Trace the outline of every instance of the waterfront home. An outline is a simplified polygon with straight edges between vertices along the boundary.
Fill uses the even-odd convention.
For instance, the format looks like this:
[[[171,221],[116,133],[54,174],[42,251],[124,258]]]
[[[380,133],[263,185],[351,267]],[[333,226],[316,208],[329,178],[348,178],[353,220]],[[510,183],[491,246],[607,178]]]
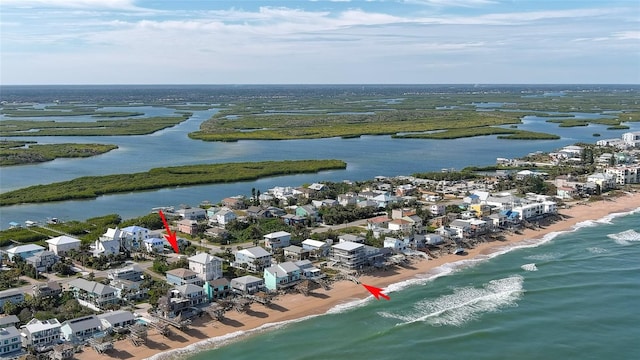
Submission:
[[[45,272],[49,271],[54,264],[58,261],[58,257],[51,251],[46,250],[36,253],[36,254],[25,259],[26,262],[31,265],[39,272]]]
[[[444,241],[442,236],[437,234],[433,234],[429,233],[431,234],[425,234],[424,237],[424,244],[427,245],[439,245],[443,243]]]
[[[324,257],[328,256],[332,242],[332,240],[328,240],[325,242],[320,241],[311,239],[307,239],[301,242],[302,248],[309,251],[310,256],[319,257]]]
[[[264,270],[265,287],[269,290],[273,291],[289,287],[296,284],[301,278],[301,269],[292,262],[284,262],[279,264],[270,266]]]
[[[116,330],[126,328],[134,324],[135,320],[134,314],[129,311],[120,310],[116,311],[111,311],[96,315],[101,323],[102,329],[106,331]]]
[[[300,269],[301,273],[301,278],[312,279],[316,279],[324,277],[324,275],[321,270],[316,267],[312,264],[310,260],[302,260],[294,263]]]
[[[406,250],[406,246],[405,242],[396,238],[390,237],[386,237],[384,240],[383,244],[384,248],[388,248],[393,250],[395,252],[401,252]]]
[[[250,247],[252,248],[243,249],[236,252],[235,256],[234,267],[238,267],[242,268],[244,266],[241,264],[247,264],[247,270],[254,272],[261,272],[267,267],[271,266],[271,254],[264,249],[260,247]]]
[[[619,185],[631,184],[635,184],[640,183],[640,165],[621,165],[623,166],[609,167],[604,169],[605,174],[612,174],[615,178],[615,182]]]
[[[203,280],[203,283],[207,281],[217,279],[222,277],[222,264],[224,260],[218,257],[203,252],[195,255],[188,258],[189,264],[189,269],[195,272],[200,279]]]
[[[49,250],[56,254],[57,256],[61,256],[66,254],[71,250],[79,250],[82,242],[78,239],[68,236],[64,235],[57,237],[44,241],[48,244]]]
[[[123,279],[118,279],[110,281],[110,286],[116,289],[116,296],[120,299],[128,301],[133,301],[145,298],[149,295],[148,294],[149,288],[144,287],[142,281],[135,281]]]
[[[22,341],[22,345],[25,349],[31,347],[38,351],[46,350],[61,342],[61,324],[58,320],[54,318],[47,320],[40,320],[33,318],[25,325],[20,328]]]
[[[360,268],[365,264],[366,258],[365,249],[363,244],[348,242],[344,242],[333,245],[331,248],[331,259],[335,265],[349,269],[356,269]]]
[[[184,208],[180,209],[175,212],[178,215],[183,219],[188,220],[201,220],[206,219],[206,210],[203,209],[198,207],[199,208]]]
[[[5,303],[10,302],[16,304],[23,302],[25,300],[24,295],[24,291],[17,289],[10,289],[8,290],[0,291],[0,312],[3,312],[3,308]]]
[[[362,244],[365,242],[365,237],[359,235],[349,234],[341,234],[337,237],[340,243],[345,242],[350,242]]]
[[[601,191],[604,191],[615,188],[616,182],[616,175],[609,173],[595,173],[587,176],[587,182],[591,182],[596,184],[599,186]]]
[[[622,140],[628,145],[632,147],[640,147],[640,131],[636,131],[638,132],[628,132],[623,134],[622,136]]]
[[[211,280],[204,283],[203,289],[206,297],[209,302],[225,298],[229,295],[231,290],[230,285],[230,281],[225,278],[218,278],[220,279]]]
[[[177,222],[177,230],[180,232],[188,234],[192,236],[196,234],[198,229],[198,225],[197,221],[189,219],[184,219]]]
[[[265,247],[272,250],[274,249],[286,247],[290,245],[291,235],[289,232],[283,231],[279,231],[264,235]]]
[[[95,337],[100,337],[104,335],[101,322],[95,315],[91,315],[69,320],[63,322],[60,329],[62,340],[76,344],[80,344],[89,339]]]
[[[9,326],[5,328],[0,328],[0,357],[10,357],[19,355],[22,350],[21,348],[20,335],[19,331],[13,326]]]
[[[32,286],[33,292],[33,296],[38,298],[51,297],[56,297],[62,294],[62,288],[58,282],[50,281],[45,284],[37,284]]]
[[[28,244],[24,245],[15,246],[5,251],[10,261],[14,261],[15,256],[19,256],[23,259],[25,259],[35,255],[40,252],[44,251],[45,249],[44,247],[34,244]]]
[[[221,204],[225,207],[229,208],[230,209],[236,209],[236,210],[245,208],[245,197],[243,196],[236,196],[232,197],[228,197],[221,200]]]
[[[470,236],[472,231],[470,220],[456,219],[449,224],[449,228],[455,232],[454,238],[458,239],[462,239],[466,238]]]
[[[308,258],[309,256],[309,251],[302,248],[302,247],[294,245],[290,245],[290,246],[284,248],[284,254],[285,258],[293,260],[303,260]]]
[[[163,253],[164,251],[164,246],[165,240],[155,237],[151,237],[153,238],[144,239],[143,242],[143,248],[146,252],[151,253]]]
[[[192,284],[184,284],[176,287],[172,292],[175,298],[176,297],[189,300],[189,306],[193,306],[201,304],[207,302],[204,293],[204,289],[200,286]]]
[[[182,268],[178,268],[170,270],[165,273],[167,283],[179,286],[187,284],[194,284],[199,286],[205,283],[200,277],[199,278],[197,273],[191,270]]]
[[[20,319],[15,315],[8,315],[4,316],[0,316],[0,328],[4,328],[12,326],[17,327],[20,323]]]
[[[232,290],[241,294],[251,294],[255,293],[264,289],[265,283],[263,278],[259,278],[251,275],[247,275],[241,277],[235,278],[230,281],[230,286]]]
[[[108,228],[105,234],[101,235],[98,240],[96,240],[93,246],[93,256],[97,257],[101,256],[116,255],[120,253],[120,248],[123,235],[124,236],[118,227],[114,228]]]
[[[122,280],[139,281],[143,281],[143,272],[141,268],[137,265],[131,265],[131,266],[110,270],[107,273],[107,277],[111,280]]]
[[[119,303],[119,300],[117,296],[117,290],[111,286],[102,284],[94,281],[89,281],[82,278],[71,280],[68,284],[70,290],[81,305],[88,307],[94,310],[99,311],[109,305],[114,305]]]
[[[516,206],[518,206],[522,203],[522,199],[509,193],[499,193],[497,194],[493,194],[487,197],[485,204],[490,206],[495,207],[501,210],[509,210]]]

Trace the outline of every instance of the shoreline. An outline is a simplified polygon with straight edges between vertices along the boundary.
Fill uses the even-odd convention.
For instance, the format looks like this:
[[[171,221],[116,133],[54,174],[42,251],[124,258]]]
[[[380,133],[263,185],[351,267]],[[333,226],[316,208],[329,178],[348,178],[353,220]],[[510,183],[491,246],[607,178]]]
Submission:
[[[164,338],[154,330],[150,330],[146,344],[137,348],[127,340],[115,341],[114,349],[106,354],[98,354],[89,347],[85,347],[82,353],[75,354],[75,358],[79,360],[125,359],[136,360],[149,359],[153,360],[183,358],[194,353],[218,347],[241,338],[282,326],[295,321],[303,321],[312,317],[339,312],[375,299],[362,286],[349,281],[340,281],[333,284],[330,290],[317,289],[308,297],[301,294],[288,294],[277,298],[270,308],[254,302],[247,313],[228,311],[223,322],[211,321],[207,315],[195,320],[188,330],[184,332],[172,328],[172,335],[168,338]],[[383,288],[385,294],[391,294],[410,284],[420,281],[427,281],[435,276],[446,275],[448,272],[434,273],[434,269],[442,269],[444,265],[465,262],[482,261],[520,247],[533,246],[548,241],[565,232],[573,231],[590,221],[603,221],[614,214],[626,215],[630,211],[640,210],[640,193],[629,193],[613,199],[578,205],[557,212],[564,218],[539,229],[526,229],[520,234],[507,234],[506,239],[479,243],[463,256],[448,254],[434,259],[414,261],[409,267],[398,267],[361,276],[359,280],[365,284]]]

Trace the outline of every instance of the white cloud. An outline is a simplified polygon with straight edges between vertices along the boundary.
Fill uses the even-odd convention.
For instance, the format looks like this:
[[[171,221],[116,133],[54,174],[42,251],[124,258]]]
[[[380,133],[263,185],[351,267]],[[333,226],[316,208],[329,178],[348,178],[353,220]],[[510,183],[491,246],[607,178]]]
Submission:
[[[99,9],[126,10],[141,10],[141,8],[137,7],[134,0],[0,0],[0,5],[23,8],[76,8]]]

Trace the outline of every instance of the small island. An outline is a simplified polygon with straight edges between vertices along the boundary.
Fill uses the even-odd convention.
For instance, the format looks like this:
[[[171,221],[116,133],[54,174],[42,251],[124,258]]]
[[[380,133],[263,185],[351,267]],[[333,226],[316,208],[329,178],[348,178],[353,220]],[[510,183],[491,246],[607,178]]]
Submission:
[[[0,166],[22,165],[39,163],[54,160],[58,158],[84,158],[103,154],[118,148],[118,145],[106,144],[76,144],[72,143],[54,144],[38,144],[32,141],[16,141],[0,140]]]
[[[194,185],[235,182],[253,180],[260,178],[273,176],[319,172],[324,170],[345,169],[347,164],[340,160],[300,160],[272,161],[195,165],[155,168],[146,172],[127,174],[120,174],[101,176],[89,176],[78,178],[72,180],[44,185],[37,185],[0,194],[0,206],[4,206],[25,203],[40,203],[45,202],[95,198],[101,195],[128,192],[149,190],[186,185]]]

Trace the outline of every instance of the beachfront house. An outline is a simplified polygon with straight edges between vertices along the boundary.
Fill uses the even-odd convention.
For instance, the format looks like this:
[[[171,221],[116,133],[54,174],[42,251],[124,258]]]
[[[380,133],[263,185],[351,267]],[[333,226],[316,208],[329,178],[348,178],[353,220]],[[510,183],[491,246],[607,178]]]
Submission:
[[[252,248],[243,249],[236,252],[235,256],[234,267],[243,268],[243,264],[247,264],[247,269],[250,271],[259,273],[263,271],[267,267],[271,266],[271,254],[261,247],[250,247]]]
[[[206,219],[206,210],[198,207],[194,208],[188,207],[189,208],[184,208],[178,209],[175,213],[183,219],[190,220],[201,220]]]
[[[311,239],[305,239],[301,244],[303,249],[309,251],[310,256],[316,257],[316,258],[320,257],[324,257],[328,256],[331,248],[332,240],[328,240],[325,242],[320,241]]]
[[[117,296],[117,290],[111,286],[93,281],[89,281],[82,278],[71,280],[68,284],[70,290],[81,305],[88,307],[94,310],[99,311],[110,305],[114,305],[119,303],[119,300]]]
[[[28,244],[24,245],[15,246],[5,251],[10,261],[14,261],[15,257],[18,256],[22,258],[22,259],[26,259],[35,255],[40,252],[44,251],[45,249],[44,247],[34,244]]]
[[[406,246],[405,242],[399,239],[391,237],[386,237],[384,240],[383,244],[384,248],[388,248],[397,253],[402,252],[406,250]]]
[[[106,331],[109,331],[127,328],[135,323],[135,318],[132,312],[123,310],[119,310],[117,311],[112,311],[99,314],[97,316],[101,323],[102,329]]]
[[[65,341],[75,344],[81,344],[90,338],[103,336],[102,325],[99,319],[94,315],[90,315],[68,320],[63,322],[60,329],[61,334],[61,338]]]
[[[143,281],[144,277],[142,269],[137,265],[130,266],[111,270],[107,272],[107,277],[111,280],[122,280],[139,281]]]
[[[20,335],[19,331],[13,326],[9,326],[4,328],[0,328],[0,357],[5,358],[9,358],[18,355],[22,350],[21,348]]]
[[[271,250],[279,248],[283,248],[290,245],[291,235],[289,232],[282,231],[278,231],[264,235],[265,247]]]
[[[358,269],[365,265],[366,257],[364,244],[349,242],[344,242],[333,245],[331,248],[331,259],[334,265],[350,269]]]
[[[264,270],[265,287],[269,290],[273,291],[293,286],[300,280],[301,269],[292,262],[284,262],[279,264],[270,266]]]
[[[36,351],[42,351],[51,348],[61,342],[61,324],[58,320],[54,318],[47,320],[39,320],[34,318],[32,319],[20,329],[22,342],[22,346],[25,348],[33,347]]]
[[[204,293],[204,289],[200,286],[192,284],[181,285],[176,287],[172,292],[177,295],[176,297],[189,300],[189,306],[193,306],[201,304],[206,302],[205,294]]]
[[[241,277],[235,278],[230,281],[230,286],[233,291],[240,294],[253,294],[263,290],[265,286],[264,278],[259,278],[251,275],[247,275]]]
[[[301,273],[301,278],[312,279],[316,279],[324,277],[324,275],[321,270],[317,268],[312,264],[310,260],[302,260],[294,263],[300,269]]]
[[[188,258],[189,264],[189,269],[195,272],[200,279],[203,280],[203,283],[207,281],[217,279],[222,277],[222,267],[223,259],[203,252]]]
[[[56,254],[57,256],[61,256],[66,254],[71,250],[79,250],[82,242],[78,239],[68,236],[64,235],[57,237],[44,241],[48,244],[49,250]]]
[[[0,291],[0,312],[3,312],[3,308],[5,303],[10,302],[16,304],[23,302],[25,299],[24,295],[24,291],[17,289],[10,289],[8,290]]]
[[[191,270],[182,268],[178,268],[170,270],[165,273],[167,283],[178,286],[188,284],[192,284],[200,286],[204,284],[204,282],[198,275],[198,274]]]
[[[221,278],[212,280],[205,282],[203,287],[205,295],[209,302],[225,298],[230,294],[231,290],[230,285],[230,281],[225,278]]]

